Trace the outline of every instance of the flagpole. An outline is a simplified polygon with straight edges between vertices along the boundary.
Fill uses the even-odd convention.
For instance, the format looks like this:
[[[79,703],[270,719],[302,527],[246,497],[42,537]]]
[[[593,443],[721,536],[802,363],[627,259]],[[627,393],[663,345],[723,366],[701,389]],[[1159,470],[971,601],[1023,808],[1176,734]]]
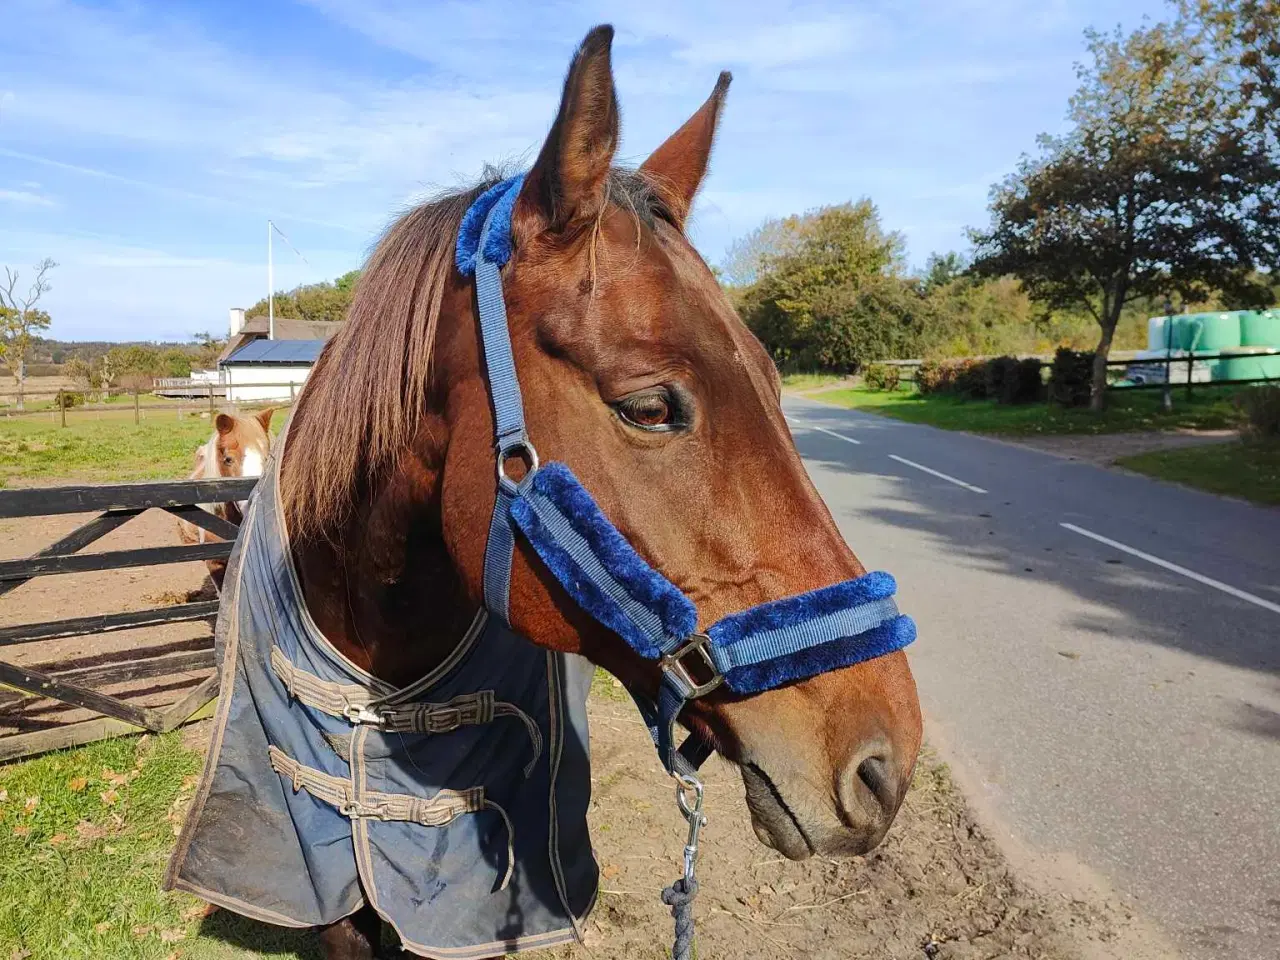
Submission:
[[[274,224],[268,219],[268,289],[269,331],[269,340],[274,340],[275,336],[274,311],[273,251],[273,238]]]

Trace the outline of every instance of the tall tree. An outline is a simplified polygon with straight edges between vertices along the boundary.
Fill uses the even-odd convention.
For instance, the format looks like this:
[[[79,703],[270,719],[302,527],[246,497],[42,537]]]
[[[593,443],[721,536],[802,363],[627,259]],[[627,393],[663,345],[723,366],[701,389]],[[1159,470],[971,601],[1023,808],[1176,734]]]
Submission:
[[[1203,56],[1183,23],[1154,25],[1128,35],[1088,33],[1089,63],[1076,67],[1081,86],[1070,102],[1071,132],[1061,137],[1041,136],[1039,157],[1024,157],[1017,171],[993,190],[990,228],[970,233],[976,249],[973,271],[986,276],[1016,275],[1032,298],[1053,309],[1084,307],[1101,328],[1094,359],[1091,406],[1100,410],[1105,402],[1106,364],[1116,325],[1127,302],[1177,291],[1186,300],[1203,300],[1215,289],[1239,303],[1267,303],[1272,296],[1256,272],[1280,266],[1279,176],[1275,161],[1254,148],[1244,120],[1248,109],[1220,63]]]
[[[45,258],[34,266],[34,277],[25,295],[19,293],[20,275],[18,271],[5,267],[5,281],[0,287],[0,354],[10,366],[17,382],[17,409],[24,409],[23,391],[26,378],[26,359],[31,346],[34,331],[47,329],[52,321],[49,314],[38,306],[40,300],[51,288],[48,275],[57,265],[51,258]]]

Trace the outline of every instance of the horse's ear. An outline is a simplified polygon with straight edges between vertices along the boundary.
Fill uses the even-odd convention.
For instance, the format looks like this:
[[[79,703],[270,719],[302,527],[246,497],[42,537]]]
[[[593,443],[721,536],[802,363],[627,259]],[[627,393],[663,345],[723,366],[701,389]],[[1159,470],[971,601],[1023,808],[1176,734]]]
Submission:
[[[557,231],[596,216],[605,200],[605,186],[619,138],[619,111],[611,68],[612,26],[604,25],[590,30],[573,58],[565,82],[559,112],[534,165],[528,173],[514,215],[516,235],[531,235],[547,230]]]
[[[225,435],[233,431],[235,427],[235,418],[227,413],[217,413],[214,424],[217,431],[220,435]]]
[[[642,164],[640,169],[682,229],[694,199],[707,170],[720,114],[732,76],[726,71],[721,73],[711,96],[695,113]]]
[[[256,418],[262,427],[264,431],[270,434],[270,425],[274,412],[274,408],[268,408],[256,414]]]

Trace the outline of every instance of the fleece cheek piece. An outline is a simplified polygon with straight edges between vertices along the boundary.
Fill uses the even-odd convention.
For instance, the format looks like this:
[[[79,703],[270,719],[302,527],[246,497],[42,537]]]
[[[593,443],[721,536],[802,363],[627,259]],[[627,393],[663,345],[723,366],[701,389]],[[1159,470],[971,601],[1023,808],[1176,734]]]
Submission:
[[[680,590],[645,561],[600,510],[595,501],[564,464],[550,462],[522,484],[510,508],[512,518],[553,575],[578,605],[620,636],[643,657],[654,661],[679,649],[697,630],[696,608]],[[844,667],[907,646],[916,636],[911,618],[899,614],[893,600],[897,585],[890,574],[874,571],[854,580],[765,604],[725,618],[707,630],[709,659],[733,692],[747,695]]]

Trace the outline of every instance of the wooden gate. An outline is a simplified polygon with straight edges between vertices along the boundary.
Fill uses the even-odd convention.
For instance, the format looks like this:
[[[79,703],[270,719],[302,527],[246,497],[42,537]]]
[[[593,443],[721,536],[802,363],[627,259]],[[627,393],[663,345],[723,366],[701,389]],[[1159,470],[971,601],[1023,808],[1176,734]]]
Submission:
[[[145,706],[101,692],[101,688],[136,680],[183,676],[214,667],[213,630],[184,644],[181,653],[119,659],[107,665],[40,664],[38,668],[12,664],[3,656],[8,647],[76,637],[88,637],[194,621],[211,624],[217,613],[217,600],[201,600],[126,612],[98,614],[0,628],[0,717],[18,717],[36,703],[47,703],[46,698],[99,714],[95,719],[68,723],[42,722],[39,729],[0,736],[0,761],[88,742],[128,732],[167,732],[188,721],[218,695],[216,671],[180,693],[178,701],[160,706]],[[0,520],[89,513],[96,515],[51,545],[26,558],[0,561],[0,598],[38,577],[228,558],[239,527],[203,509],[199,505],[247,499],[255,483],[255,478],[225,478],[212,480],[0,490]],[[220,539],[205,543],[86,553],[82,550],[151,508],[191,522]],[[79,597],[89,609],[103,606],[98,597]]]

